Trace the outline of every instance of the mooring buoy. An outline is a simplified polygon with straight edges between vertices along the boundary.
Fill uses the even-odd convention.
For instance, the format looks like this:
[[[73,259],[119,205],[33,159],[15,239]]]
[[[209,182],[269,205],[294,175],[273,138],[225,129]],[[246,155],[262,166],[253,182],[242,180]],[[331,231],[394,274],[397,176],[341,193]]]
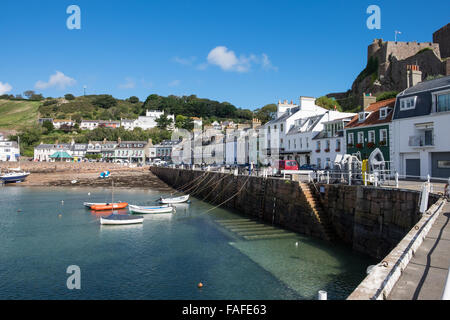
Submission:
[[[200,284],[199,282],[197,286],[199,287],[197,288],[202,288],[203,286],[204,285],[200,282]]]

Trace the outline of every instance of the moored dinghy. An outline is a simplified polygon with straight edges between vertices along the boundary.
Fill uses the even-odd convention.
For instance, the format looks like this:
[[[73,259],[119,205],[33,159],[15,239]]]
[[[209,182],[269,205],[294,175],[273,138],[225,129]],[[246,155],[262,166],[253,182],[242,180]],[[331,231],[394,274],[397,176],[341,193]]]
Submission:
[[[182,203],[188,201],[189,197],[189,195],[184,195],[184,196],[168,198],[160,198],[160,203],[167,204],[171,204]]]
[[[122,209],[127,207],[129,203],[123,202],[119,203],[111,203],[99,205],[92,205],[90,208],[93,210],[98,211],[103,210],[107,210]]]
[[[129,205],[129,209],[131,213],[137,213],[146,214],[151,213],[149,214],[166,213],[170,213],[174,211],[174,208],[167,205],[161,206],[157,206],[149,207],[143,206]]]
[[[144,218],[141,216],[128,215],[128,214],[124,215],[120,214],[114,214],[114,213],[106,217],[102,217],[101,216],[100,221],[102,225],[119,225],[134,224],[143,223]]]

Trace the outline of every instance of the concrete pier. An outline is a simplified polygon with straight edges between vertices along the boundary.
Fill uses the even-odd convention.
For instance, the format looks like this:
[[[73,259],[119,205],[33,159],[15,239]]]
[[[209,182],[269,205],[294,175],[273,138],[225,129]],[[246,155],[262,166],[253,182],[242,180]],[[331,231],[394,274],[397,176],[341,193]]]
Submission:
[[[434,223],[424,240],[422,244],[415,253],[392,290],[388,298],[390,300],[437,300],[441,299],[450,263],[450,203],[447,202]]]

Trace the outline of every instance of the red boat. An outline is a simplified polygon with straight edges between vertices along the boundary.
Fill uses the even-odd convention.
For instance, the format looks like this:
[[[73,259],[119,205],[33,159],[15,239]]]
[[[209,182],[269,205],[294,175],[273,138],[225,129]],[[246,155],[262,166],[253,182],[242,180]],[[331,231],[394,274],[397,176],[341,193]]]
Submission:
[[[97,211],[106,210],[123,209],[127,207],[128,205],[129,204],[125,202],[121,202],[119,203],[115,203],[100,205],[95,205],[91,206],[91,209]]]

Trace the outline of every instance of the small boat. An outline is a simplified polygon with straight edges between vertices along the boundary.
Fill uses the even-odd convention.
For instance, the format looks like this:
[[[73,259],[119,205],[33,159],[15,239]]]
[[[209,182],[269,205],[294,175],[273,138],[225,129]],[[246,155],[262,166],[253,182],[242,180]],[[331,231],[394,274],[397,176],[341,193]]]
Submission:
[[[160,203],[167,204],[171,204],[182,203],[188,201],[189,197],[189,195],[184,195],[184,196],[169,198],[160,198]]]
[[[0,174],[0,180],[4,182],[5,183],[9,183],[22,182],[31,174],[28,172],[7,172],[9,173]]]
[[[112,204],[110,203],[98,203],[84,202],[83,205],[89,208],[91,208],[93,206],[102,206]],[[118,201],[118,203],[121,203],[121,201]]]
[[[174,211],[174,208],[167,205],[162,206],[158,206],[148,207],[143,206],[129,205],[129,209],[131,213],[151,214],[164,213],[170,213]]]
[[[125,214],[112,214],[108,216],[100,218],[100,223],[103,225],[119,225],[134,224],[143,223],[144,218],[142,216],[138,216]]]
[[[129,204],[125,202],[122,202],[118,203],[112,203],[96,205],[92,205],[90,208],[93,210],[98,211],[103,210],[107,210],[122,209],[127,207],[128,205]]]
[[[87,207],[91,208],[91,206],[100,205],[106,205],[109,203],[96,203],[84,202],[83,205]]]

